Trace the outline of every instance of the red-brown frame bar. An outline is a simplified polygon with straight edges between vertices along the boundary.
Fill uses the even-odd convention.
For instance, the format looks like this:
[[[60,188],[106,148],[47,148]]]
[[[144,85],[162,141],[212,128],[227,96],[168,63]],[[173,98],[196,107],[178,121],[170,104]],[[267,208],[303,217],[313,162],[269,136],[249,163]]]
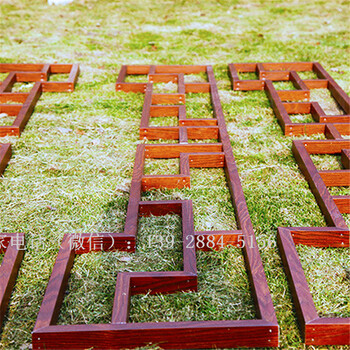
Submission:
[[[178,144],[141,144],[137,147],[125,225],[123,234],[111,234],[115,237],[122,237],[123,243],[119,245],[112,244],[111,235],[103,234],[103,248],[110,250],[120,249],[135,251],[138,216],[176,214],[181,215],[182,219],[184,247],[184,271],[156,272],[118,273],[111,324],[87,325],[55,325],[59,312],[75,255],[90,252],[87,241],[89,235],[83,235],[82,249],[71,249],[68,244],[69,236],[65,236],[50,279],[32,336],[34,349],[83,349],[89,347],[95,347],[101,349],[118,349],[144,346],[150,343],[159,344],[164,348],[171,349],[222,347],[277,347],[279,329],[256,240],[240,181],[228,134],[212,67],[208,66],[123,66],[116,85],[117,90],[141,92],[146,93],[141,123],[141,127],[148,126],[147,121],[151,113],[150,105],[156,106],[160,103],[185,101],[184,92],[210,92],[214,113],[213,119],[218,127],[218,143],[188,143],[187,130],[179,128]],[[252,320],[211,321],[199,322],[128,323],[129,298],[132,294],[145,293],[150,290],[154,293],[171,293],[182,290],[197,290],[197,276],[195,250],[186,246],[186,237],[198,235],[220,237],[224,237],[224,245],[238,245],[242,238],[245,243],[243,250],[252,293],[255,302],[257,318]],[[190,167],[224,167],[234,207],[239,231],[220,231],[194,232],[192,201],[163,201],[147,202],[141,201],[141,192],[152,188],[173,187],[180,187],[190,179]],[[157,179],[144,175],[144,158],[179,158],[181,176],[176,179],[164,176]],[[178,82],[180,92],[174,96],[163,96],[154,98],[148,91],[152,90],[152,83],[123,83],[127,74],[149,74],[149,81]],[[183,81],[183,74],[195,74],[206,71],[209,84],[185,87]],[[185,117],[184,105],[179,105],[178,110]],[[164,131],[160,128],[155,130],[155,137],[158,130],[162,136]],[[127,248],[126,235],[131,243]]]
[[[341,134],[350,135],[350,98],[318,62],[293,62],[291,63],[232,63],[228,65],[232,88],[236,91],[265,90],[275,114],[285,135],[300,135],[302,134],[311,135],[325,132],[326,123],[332,123]],[[309,102],[310,96],[310,89],[316,89],[318,88],[327,88],[331,93],[333,97],[345,113],[344,115],[327,115],[317,102]],[[316,123],[293,123],[288,114],[298,114],[311,114]],[[272,81],[291,81],[297,90],[276,90]],[[241,80],[237,74],[241,72],[255,72],[258,76],[260,80]],[[310,79],[302,80],[296,72],[301,72],[308,71],[312,71],[317,75],[318,79]],[[296,102],[296,101],[304,100],[308,102]]]
[[[350,149],[350,140],[340,138],[327,140],[293,140],[292,150],[295,158],[302,172],[307,180],[321,210],[329,226],[341,228],[348,228],[342,215],[342,214],[347,212],[347,206],[341,205],[338,207],[337,202],[341,202],[341,198],[349,203],[350,199],[349,196],[337,196],[336,199],[332,196],[330,194],[327,187],[332,186],[339,186],[339,182],[338,177],[339,171],[334,172],[332,171],[328,172],[329,176],[327,178],[328,180],[327,185],[322,176],[323,172],[317,170],[309,154],[329,154],[333,155],[342,153],[342,151]],[[340,171],[341,176],[345,178],[349,177],[349,170],[345,169]]]
[[[0,73],[9,73],[0,86],[0,113],[5,113],[16,118],[11,126],[0,126],[0,137],[9,135],[12,136],[20,136],[29,120],[32,114],[36,104],[43,92],[73,92],[79,75],[79,64],[10,64],[2,63],[0,66]],[[18,82],[34,82],[34,86],[29,93],[12,92],[13,85]],[[69,74],[68,80],[64,82],[56,81],[47,81],[54,74]],[[14,102],[17,104],[9,103],[7,102]]]
[[[12,292],[17,276],[20,265],[24,254],[24,250],[25,238],[23,233],[0,233],[0,252],[1,254],[5,253],[0,268],[0,331],[2,327],[9,302]]]
[[[11,145],[10,143],[2,144],[0,142],[0,176],[4,173],[5,169],[7,166],[12,155]]]

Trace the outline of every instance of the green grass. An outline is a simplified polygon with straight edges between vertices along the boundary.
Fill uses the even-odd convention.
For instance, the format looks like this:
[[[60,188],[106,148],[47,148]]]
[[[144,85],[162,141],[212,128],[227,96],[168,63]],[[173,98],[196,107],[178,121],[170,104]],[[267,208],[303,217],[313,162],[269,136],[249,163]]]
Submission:
[[[325,221],[307,184],[300,172],[291,151],[292,138],[283,136],[264,92],[232,92],[227,74],[227,63],[266,61],[319,61],[346,92],[350,92],[348,13],[349,1],[296,1],[290,2],[262,1],[171,1],[161,2],[134,0],[130,1],[78,0],[67,6],[49,7],[44,0],[2,0],[1,5],[1,62],[42,62],[79,63],[82,71],[74,94],[47,93],[43,94],[25,131],[20,138],[6,137],[1,141],[13,143],[13,157],[0,184],[0,232],[26,232],[27,248],[11,301],[7,319],[1,335],[0,347],[7,349],[29,349],[34,322],[64,233],[123,231],[136,146],[139,142],[138,131],[144,95],[116,93],[114,86],[121,64],[213,64],[233,149],[281,330],[281,349],[303,349],[289,288],[276,245],[276,229],[280,226],[325,226]],[[140,222],[137,254],[99,253],[79,256],[75,262],[59,321],[63,324],[109,322],[117,273],[123,271],[180,270],[182,254],[180,245],[181,227],[179,218],[171,216],[157,218],[143,218]],[[198,252],[199,292],[165,296],[136,296],[132,298],[130,322],[191,320],[248,319],[255,315],[240,249],[227,249],[222,252]],[[345,250],[299,247],[298,251],[320,315],[349,316],[349,258]],[[193,199],[196,230],[235,229],[236,223],[222,169],[191,169],[193,187],[189,189],[145,192],[142,199]],[[208,94],[187,94],[186,99],[187,115],[193,118],[211,117],[212,110]],[[149,161],[146,168],[149,174],[178,172],[178,163],[173,161]],[[326,91],[312,91],[312,100],[317,100],[329,113],[340,114]],[[318,167],[324,169],[338,168],[338,159],[314,157]],[[149,244],[149,237],[174,239],[173,248],[161,250],[158,244]],[[174,125],[174,120],[151,120],[156,125]],[[159,91],[172,91],[172,84],[158,84]],[[332,194],[349,194],[348,188],[331,189]],[[186,81],[204,81],[204,76],[186,76]],[[26,91],[28,84],[18,84],[18,91]],[[243,79],[255,79],[253,74],[241,74]],[[309,73],[301,73],[302,79],[315,78]],[[0,123],[6,123],[7,116],[1,116]],[[296,116],[300,122],[310,116]],[[67,133],[58,128],[71,129]],[[280,84],[281,89],[290,87]]]

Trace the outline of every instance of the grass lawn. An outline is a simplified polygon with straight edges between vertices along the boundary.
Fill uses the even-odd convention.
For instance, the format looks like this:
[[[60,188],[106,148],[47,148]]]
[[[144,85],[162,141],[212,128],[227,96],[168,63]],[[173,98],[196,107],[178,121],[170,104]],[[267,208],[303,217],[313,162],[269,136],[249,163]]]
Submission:
[[[276,244],[276,232],[278,226],[325,226],[325,221],[307,184],[300,172],[291,151],[292,138],[283,135],[264,92],[232,92],[227,74],[227,64],[232,62],[297,61],[319,61],[346,92],[350,93],[349,42],[349,1],[227,1],[158,1],[136,0],[130,1],[78,0],[67,6],[48,6],[44,0],[1,0],[0,62],[21,63],[41,62],[80,63],[81,73],[75,93],[43,93],[22,138],[4,137],[1,142],[12,142],[14,155],[0,183],[0,232],[25,232],[27,240],[27,248],[11,301],[0,344],[3,349],[29,349],[32,331],[62,238],[65,233],[122,231],[128,198],[143,101],[143,94],[116,93],[114,85],[121,64],[213,64],[228,128],[250,214],[252,219],[281,331],[281,349],[303,349],[289,288]],[[137,254],[97,253],[79,256],[76,260],[59,320],[59,324],[110,323],[116,276],[119,271],[148,271],[181,269],[182,250],[176,239],[173,249],[160,250],[158,245],[149,245],[149,235],[170,235],[179,239],[181,226],[177,216],[143,218],[140,222]],[[140,295],[132,298],[131,322],[240,319],[254,318],[255,313],[241,251],[228,248],[221,252],[198,252],[199,292],[165,296]],[[319,313],[323,316],[350,317],[349,256],[346,250],[297,247]],[[222,169],[194,169],[191,173],[193,181],[192,189],[146,192],[142,199],[193,199],[196,230],[234,229],[236,224]],[[193,117],[211,116],[211,108],[207,94],[188,95],[186,112]],[[176,173],[178,164],[172,160],[147,162],[147,173]],[[320,169],[336,169],[340,161],[335,157],[314,156],[314,161]],[[348,188],[332,189],[333,194],[349,194]],[[313,92],[313,99],[326,98],[324,92]],[[330,102],[325,106],[331,111],[337,108]],[[9,122],[6,118],[0,118],[2,126]],[[19,91],[29,88],[20,83]],[[303,116],[294,116],[295,120],[303,121]],[[61,128],[71,129],[64,133]]]

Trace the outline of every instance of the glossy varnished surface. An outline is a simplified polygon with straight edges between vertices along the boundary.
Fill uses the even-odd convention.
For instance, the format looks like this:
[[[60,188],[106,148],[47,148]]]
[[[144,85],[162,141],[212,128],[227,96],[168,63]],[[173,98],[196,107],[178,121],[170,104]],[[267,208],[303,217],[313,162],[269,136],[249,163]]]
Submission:
[[[163,348],[171,349],[233,347],[258,347],[277,346],[279,330],[263,267],[239,177],[229,138],[212,67],[208,66],[149,66],[122,66],[116,85],[117,91],[142,92],[145,96],[140,125],[140,137],[148,139],[171,139],[179,142],[172,144],[141,144],[137,146],[124,232],[112,234],[116,237],[133,237],[137,243],[138,218],[142,216],[171,214],[180,215],[182,219],[183,259],[183,271],[125,272],[119,273],[117,277],[111,324],[62,326],[55,326],[55,320],[62,302],[62,291],[65,290],[73,256],[78,252],[61,248],[48,285],[33,334],[33,349],[82,349],[92,347],[103,349],[116,349],[142,347],[149,343],[158,343]],[[213,236],[213,249],[221,249],[220,237],[224,246],[228,244],[238,246],[242,239],[253,243],[243,249],[258,320],[243,320],[192,322],[147,323],[128,323],[130,295],[149,293],[173,293],[197,289],[196,245],[191,246],[187,245],[187,238],[193,236],[195,243],[200,234],[206,243],[209,236]],[[192,201],[188,200],[156,201],[141,201],[141,192],[161,188],[174,188],[191,187],[191,170],[195,167],[219,167],[225,170],[228,185],[236,212],[238,231],[212,231],[194,232]],[[210,94],[213,111],[213,118],[203,119],[189,119],[186,115],[186,92],[205,92]],[[179,175],[144,175],[144,162],[146,158],[179,158]],[[150,117],[173,116],[178,118],[180,124],[176,127],[149,127]],[[174,94],[153,94],[153,82],[176,82],[179,90]],[[207,72],[208,83],[184,84],[184,74],[197,74],[201,72]],[[140,83],[125,83],[126,76],[133,74],[148,74],[148,82]],[[189,139],[213,139],[218,141],[213,143],[188,143]],[[114,246],[111,250],[121,248]]]

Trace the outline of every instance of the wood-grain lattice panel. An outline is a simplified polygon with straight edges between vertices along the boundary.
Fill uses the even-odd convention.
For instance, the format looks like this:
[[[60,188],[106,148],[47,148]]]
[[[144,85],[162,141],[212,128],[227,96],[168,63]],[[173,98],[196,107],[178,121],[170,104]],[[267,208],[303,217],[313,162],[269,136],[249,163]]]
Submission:
[[[339,132],[344,135],[350,135],[350,98],[322,66],[319,62],[293,62],[289,63],[232,63],[228,65],[233,91],[265,90],[275,114],[280,124],[285,135],[306,135],[321,134],[325,133],[326,123],[332,123]],[[340,115],[327,115],[318,102],[310,101],[310,89],[328,89],[340,108],[345,113]],[[315,122],[313,123],[296,123],[291,121],[290,114],[310,114]],[[272,83],[278,81],[290,81],[296,90],[277,90]],[[256,73],[258,80],[241,80],[238,73]],[[301,79],[297,72],[312,72],[316,74],[317,79]]]
[[[32,336],[33,349],[83,349],[87,348],[116,349],[141,347],[151,343],[169,349],[253,347],[278,347],[279,329],[249,213],[243,192],[225,123],[212,66],[122,66],[116,86],[117,91],[142,92],[145,96],[140,128],[140,137],[148,139],[171,139],[179,142],[171,144],[141,144],[137,146],[124,232],[109,234],[100,232],[101,246],[97,249],[88,242],[90,235],[81,235],[79,248],[70,245],[71,238],[68,234],[63,239],[38,316]],[[181,215],[182,221],[183,253],[183,271],[128,272],[118,273],[111,323],[90,325],[56,325],[75,255],[98,250],[122,250],[134,252],[137,240],[138,217],[153,215],[160,216],[168,214]],[[129,307],[131,295],[149,293],[173,293],[197,289],[196,245],[190,247],[186,244],[188,236],[196,240],[200,236],[214,241],[213,250],[226,245],[240,246],[242,240],[246,243],[243,248],[244,256],[256,310],[257,319],[241,320],[183,322],[129,323]],[[141,193],[156,188],[179,188],[191,185],[191,167],[219,167],[224,169],[236,216],[238,231],[216,231],[194,232],[192,200],[153,201],[141,201]],[[213,111],[213,118],[193,120],[186,117],[186,96],[187,92],[202,92],[210,94]],[[146,158],[178,158],[180,171],[178,175],[149,176],[144,174],[144,163]],[[149,127],[149,117],[178,116],[179,126],[170,129],[162,127]],[[176,82],[179,90],[173,94],[153,94],[153,82]],[[184,74],[193,74],[206,73],[207,83],[184,84]],[[139,74],[148,75],[148,83],[125,83],[125,76]],[[205,139],[209,137],[218,141],[209,143],[188,143],[189,139]]]
[[[292,149],[295,158],[313,193],[329,227],[308,227],[278,228],[278,242],[282,258],[288,278],[302,334],[307,345],[350,345],[350,318],[326,318],[318,316],[295,246],[301,244],[317,247],[326,247],[349,248],[349,230],[342,214],[350,212],[350,196],[331,196],[328,187],[350,186],[350,141],[341,137],[350,133],[350,98],[318,62],[293,62],[291,63],[241,63],[229,64],[229,72],[233,90],[238,91],[265,90],[275,114],[283,130],[286,135],[304,135],[324,134],[326,140],[293,140]],[[344,114],[340,115],[327,115],[317,102],[310,102],[310,89],[322,89],[329,89],[332,96]],[[341,158],[342,170],[318,170],[310,156],[314,154],[336,155]],[[316,123],[293,123],[290,118],[290,114],[311,114]],[[276,90],[273,81],[291,81],[296,90]],[[243,80],[239,79],[239,73],[254,73],[258,76],[259,80]],[[301,79],[297,72],[315,72],[317,79]]]
[[[7,136],[20,136],[29,120],[32,114],[36,104],[43,92],[73,92],[79,73],[79,66],[76,64],[20,64],[0,63],[0,73],[8,73],[7,77],[1,82],[0,89],[0,113],[5,113],[9,116],[15,117],[13,124],[9,126],[0,125],[0,137]],[[33,82],[34,84],[29,92],[12,92],[13,86],[17,83],[23,83],[25,82]],[[68,81],[49,81],[50,77],[56,74],[68,74]]]
[[[4,173],[6,166],[7,166],[12,155],[11,145],[10,143],[2,144],[0,142],[0,176]]]

